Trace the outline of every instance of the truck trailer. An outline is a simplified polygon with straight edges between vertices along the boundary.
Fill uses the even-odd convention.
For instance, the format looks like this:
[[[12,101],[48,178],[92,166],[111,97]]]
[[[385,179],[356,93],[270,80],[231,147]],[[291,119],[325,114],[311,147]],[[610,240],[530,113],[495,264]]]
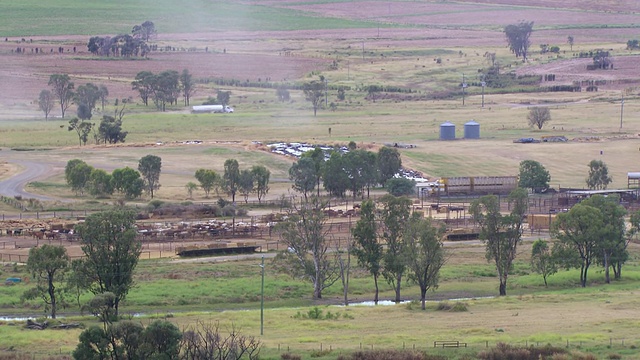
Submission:
[[[192,107],[192,113],[233,113],[234,109],[233,108],[229,106],[217,105],[197,105]]]

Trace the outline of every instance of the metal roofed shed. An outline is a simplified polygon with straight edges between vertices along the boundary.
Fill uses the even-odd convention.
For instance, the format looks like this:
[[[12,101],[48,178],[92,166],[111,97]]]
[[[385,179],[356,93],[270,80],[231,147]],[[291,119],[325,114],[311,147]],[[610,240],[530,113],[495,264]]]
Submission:
[[[456,139],[455,132],[455,125],[452,123],[447,121],[447,122],[441,124],[440,127],[440,140],[454,140]]]
[[[464,124],[464,138],[467,139],[479,139],[480,137],[480,124],[473,120],[472,120]]]
[[[628,188],[632,188],[632,187],[636,188],[640,188],[640,172],[628,172]]]

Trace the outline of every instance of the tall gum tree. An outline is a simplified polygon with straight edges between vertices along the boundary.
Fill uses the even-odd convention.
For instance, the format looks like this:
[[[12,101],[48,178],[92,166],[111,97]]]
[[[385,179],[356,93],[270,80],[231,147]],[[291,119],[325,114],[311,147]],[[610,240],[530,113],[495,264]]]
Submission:
[[[526,190],[519,188],[510,193],[508,200],[511,211],[508,215],[501,215],[499,198],[495,195],[486,195],[472,202],[470,208],[470,212],[475,220],[480,226],[480,239],[485,242],[487,260],[495,262],[499,283],[499,296],[506,296],[507,280],[517,253],[517,245],[521,242],[523,220],[527,210],[528,198]]]
[[[361,203],[361,216],[352,230],[352,235],[355,241],[354,247],[352,251],[356,257],[359,264],[362,266],[373,276],[375,289],[374,300],[374,304],[378,305],[379,297],[379,289],[378,280],[381,274],[382,269],[383,249],[382,245],[378,240],[378,229],[376,215],[375,202],[368,200]]]
[[[325,203],[313,196],[309,201],[302,204],[301,208],[291,213],[288,220],[277,225],[276,230],[284,243],[287,250],[280,253],[276,261],[281,270],[295,277],[311,281],[313,285],[313,299],[322,299],[322,291],[330,286],[340,278],[339,267],[336,258],[340,254],[336,252],[329,252],[329,226],[326,226],[327,218],[324,214]]]
[[[23,295],[24,298],[29,299],[40,297],[45,303],[50,311],[51,318],[55,319],[57,315],[57,310],[59,303],[65,304],[62,291],[62,287],[56,285],[63,280],[66,271],[70,266],[70,260],[65,247],[45,244],[44,244],[38,247],[31,248],[27,262],[27,268],[31,273],[37,285]]]
[[[406,197],[396,197],[392,195],[386,195],[380,199],[382,206],[381,212],[382,234],[381,238],[386,245],[386,250],[383,257],[383,276],[394,289],[395,293],[395,302],[401,302],[401,285],[406,269],[406,263],[403,258],[404,247],[403,238],[407,222],[410,216],[410,212],[411,200]]]
[[[420,289],[421,303],[422,310],[426,310],[426,294],[429,289],[435,290],[438,286],[440,269],[444,264],[446,260],[446,255],[440,237],[444,230],[434,227],[431,218],[424,218],[422,213],[418,212],[414,212],[408,222],[404,237],[404,258],[407,265],[407,278],[411,281],[417,283]]]
[[[48,84],[52,89],[53,94],[57,97],[60,105],[62,118],[64,118],[66,111],[71,104],[73,100],[74,94],[73,92],[74,88],[74,83],[70,79],[69,75],[65,74],[54,74],[50,76]]]
[[[85,222],[77,227],[77,232],[80,237],[81,248],[85,256],[82,267],[84,275],[87,279],[86,283],[90,284],[88,290],[96,295],[109,292],[115,295],[112,306],[117,317],[121,301],[125,299],[128,293],[134,284],[133,277],[133,272],[137,265],[141,251],[141,244],[136,238],[135,219],[137,214],[131,210],[112,210],[89,215]]]
[[[580,267],[580,283],[582,287],[586,287],[588,271],[591,265],[598,255],[599,242],[604,223],[604,219],[601,211],[595,207],[580,203],[571,208],[567,213],[559,213],[552,225],[551,233],[558,241],[558,246],[562,248],[569,253],[576,253],[580,256],[577,264],[572,262],[569,266],[575,266]]]

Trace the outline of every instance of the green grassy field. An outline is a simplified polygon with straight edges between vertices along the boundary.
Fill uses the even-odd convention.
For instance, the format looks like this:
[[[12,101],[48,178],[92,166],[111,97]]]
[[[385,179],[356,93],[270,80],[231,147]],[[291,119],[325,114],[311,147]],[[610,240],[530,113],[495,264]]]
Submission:
[[[233,326],[244,334],[258,337],[264,346],[264,358],[275,359],[285,352],[302,355],[306,360],[321,349],[329,351],[320,358],[333,359],[339,354],[364,349],[395,348],[413,348],[433,354],[444,354],[450,359],[463,358],[464,354],[472,354],[501,342],[522,346],[551,344],[575,352],[593,352],[600,358],[619,353],[625,359],[637,358],[640,341],[636,336],[637,283],[640,279],[639,249],[633,244],[631,260],[623,267],[623,279],[608,285],[602,283],[603,276],[597,267],[591,269],[589,286],[583,289],[578,287],[578,271],[562,271],[549,278],[549,287],[545,288],[539,275],[530,272],[527,262],[531,243],[527,241],[520,248],[514,271],[509,281],[508,296],[495,299],[497,284],[492,265],[485,261],[482,246],[461,245],[450,247],[450,261],[443,267],[440,287],[427,295],[431,300],[426,311],[421,311],[417,303],[373,307],[359,306],[339,307],[342,297],[339,284],[327,289],[321,302],[311,302],[311,285],[274,272],[268,260],[265,281],[264,335],[260,337],[260,288],[258,259],[229,263],[207,264],[180,264],[169,261],[141,261],[135,276],[136,285],[121,308],[122,314],[136,314],[138,321],[147,324],[156,318],[165,318],[182,328],[195,325],[197,321],[220,324],[223,331]],[[11,347],[19,353],[52,354],[69,353],[74,347],[80,330],[36,332],[22,329],[10,322],[0,322],[0,349]],[[0,286],[0,306],[5,314],[39,314],[38,302],[21,303],[18,296],[30,285],[22,284],[10,287]],[[371,300],[373,285],[371,278],[362,270],[357,268],[353,271],[349,297],[352,303]],[[461,298],[467,308],[466,312],[437,311],[435,306],[445,298]],[[458,340],[470,344],[468,349],[448,349],[446,353],[431,348],[433,340]],[[88,325],[96,322],[91,316],[79,316],[74,306],[60,312],[69,321],[79,321]],[[315,306],[324,314],[331,313],[339,317],[332,320],[315,320],[299,318]],[[403,287],[403,299],[416,300],[419,295],[415,284]],[[23,269],[4,266],[1,276],[24,276]],[[381,299],[392,298],[393,294],[389,286],[381,282]],[[48,341],[41,341],[44,334]]]
[[[208,2],[192,0],[178,3],[168,0],[155,1],[143,0],[128,1],[120,0],[106,2],[100,1],[60,0],[49,2],[27,0],[18,2],[3,2],[0,6],[0,33],[4,36],[82,35],[120,33],[129,33],[133,25],[151,20],[165,32],[178,33],[213,32],[235,30],[291,30],[361,28],[372,26],[370,22],[314,16],[311,14],[257,3],[249,4],[231,0]]]

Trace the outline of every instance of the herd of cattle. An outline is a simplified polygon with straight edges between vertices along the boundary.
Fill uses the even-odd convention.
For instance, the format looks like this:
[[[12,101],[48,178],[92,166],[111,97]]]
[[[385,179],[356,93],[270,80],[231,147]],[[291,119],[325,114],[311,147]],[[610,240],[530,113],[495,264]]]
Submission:
[[[214,220],[196,221],[190,222],[184,221],[175,223],[170,222],[141,223],[136,225],[139,239],[143,241],[155,242],[213,238],[229,238],[238,236],[247,237],[262,237],[271,233],[272,224],[238,222]],[[80,240],[74,229],[77,222],[67,223],[38,223],[34,224],[14,223],[4,223],[0,229],[0,236],[23,237],[28,237],[41,240],[64,240],[72,242]]]

